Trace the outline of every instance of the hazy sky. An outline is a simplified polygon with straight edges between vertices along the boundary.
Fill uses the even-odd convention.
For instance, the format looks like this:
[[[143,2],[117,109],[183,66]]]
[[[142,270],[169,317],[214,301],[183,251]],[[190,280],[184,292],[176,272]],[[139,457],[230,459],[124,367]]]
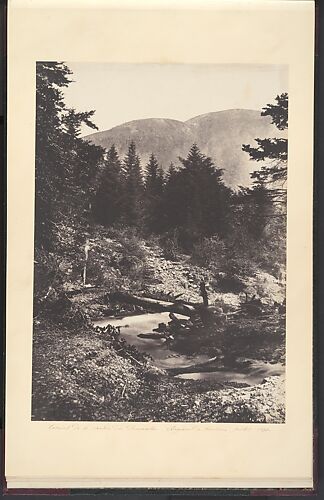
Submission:
[[[73,72],[73,81],[65,93],[67,105],[79,111],[96,110],[94,121],[101,131],[132,120],[144,118],[170,118],[184,121],[200,114],[234,108],[260,109],[268,103],[273,102],[276,95],[288,91],[288,75],[286,66],[213,65],[157,64],[114,64],[92,63],[66,63]],[[91,129],[84,127],[83,134],[92,133]]]

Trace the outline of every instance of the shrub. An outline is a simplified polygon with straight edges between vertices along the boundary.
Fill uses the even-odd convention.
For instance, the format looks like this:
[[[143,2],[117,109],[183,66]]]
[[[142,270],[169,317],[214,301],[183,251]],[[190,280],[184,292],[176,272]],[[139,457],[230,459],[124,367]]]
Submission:
[[[34,265],[34,315],[37,315],[42,307],[48,302],[53,299],[53,295],[57,295],[62,290],[64,279],[64,274],[61,269],[59,258],[53,254],[44,250],[37,249],[35,250]]]
[[[266,418],[262,411],[258,408],[256,404],[250,404],[240,401],[226,407],[228,408],[223,408],[221,422],[242,423],[266,423]]]
[[[206,267],[213,271],[219,271],[223,269],[226,256],[226,246],[223,240],[222,240],[216,235],[209,238],[205,238],[201,241],[194,245],[192,252],[192,258],[195,263],[201,266]]]
[[[143,241],[135,228],[130,228],[124,227],[108,229],[98,226],[90,239],[90,247],[87,264],[87,284],[101,285],[110,291],[130,287],[134,290],[142,288],[144,283],[148,281],[153,275],[153,270],[147,264],[147,250]],[[81,268],[80,275],[83,273]]]
[[[166,259],[174,261],[177,261],[179,258],[180,249],[179,240],[179,236],[178,231],[179,230],[175,229],[174,230],[166,233],[165,234],[161,239],[160,243],[163,251],[163,255]]]

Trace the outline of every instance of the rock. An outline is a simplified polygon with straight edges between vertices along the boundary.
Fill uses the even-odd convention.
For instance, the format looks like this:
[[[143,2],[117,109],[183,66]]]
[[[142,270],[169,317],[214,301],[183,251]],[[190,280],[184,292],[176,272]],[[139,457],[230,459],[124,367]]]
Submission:
[[[158,377],[162,375],[166,375],[166,374],[165,370],[159,368],[153,365],[149,365],[148,364],[146,373],[151,377]]]

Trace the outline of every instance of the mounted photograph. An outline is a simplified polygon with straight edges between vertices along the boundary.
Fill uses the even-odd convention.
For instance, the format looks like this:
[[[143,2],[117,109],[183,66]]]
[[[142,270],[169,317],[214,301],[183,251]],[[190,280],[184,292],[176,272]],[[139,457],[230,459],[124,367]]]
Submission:
[[[63,421],[285,424],[287,175],[288,161],[288,67],[284,65],[212,64],[129,64],[42,61],[36,62],[35,195],[32,383],[31,421]]]

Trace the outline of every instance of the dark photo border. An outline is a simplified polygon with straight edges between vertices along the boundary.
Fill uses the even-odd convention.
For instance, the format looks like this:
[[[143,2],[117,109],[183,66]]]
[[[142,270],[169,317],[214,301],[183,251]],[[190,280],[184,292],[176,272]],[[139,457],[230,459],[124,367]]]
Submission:
[[[6,66],[7,62],[6,31],[7,0],[0,0],[0,28],[1,32],[0,71],[1,76],[0,93],[0,156],[2,165],[1,172],[1,243],[0,247],[1,269],[0,281],[1,285],[2,317],[2,375],[1,394],[2,398],[1,413],[1,447],[2,494],[14,498],[21,498],[21,495],[28,495],[35,498],[45,495],[52,495],[63,497],[70,495],[75,498],[107,498],[113,500],[185,500],[204,498],[213,498],[245,496],[268,499],[284,496],[295,498],[302,496],[324,497],[324,431],[321,432],[321,424],[324,419],[324,266],[324,186],[324,27],[324,3],[316,2],[316,36],[315,59],[316,66],[315,79],[315,105],[314,192],[314,266],[313,270],[314,282],[314,382],[313,386],[314,396],[314,469],[315,485],[313,490],[297,489],[280,489],[276,490],[252,489],[151,489],[147,488],[107,489],[40,490],[7,490],[4,473],[4,457],[5,453],[4,438],[5,427],[4,414],[5,404],[4,400],[5,376],[5,313],[6,239],[6,170],[7,166],[6,157]]]

